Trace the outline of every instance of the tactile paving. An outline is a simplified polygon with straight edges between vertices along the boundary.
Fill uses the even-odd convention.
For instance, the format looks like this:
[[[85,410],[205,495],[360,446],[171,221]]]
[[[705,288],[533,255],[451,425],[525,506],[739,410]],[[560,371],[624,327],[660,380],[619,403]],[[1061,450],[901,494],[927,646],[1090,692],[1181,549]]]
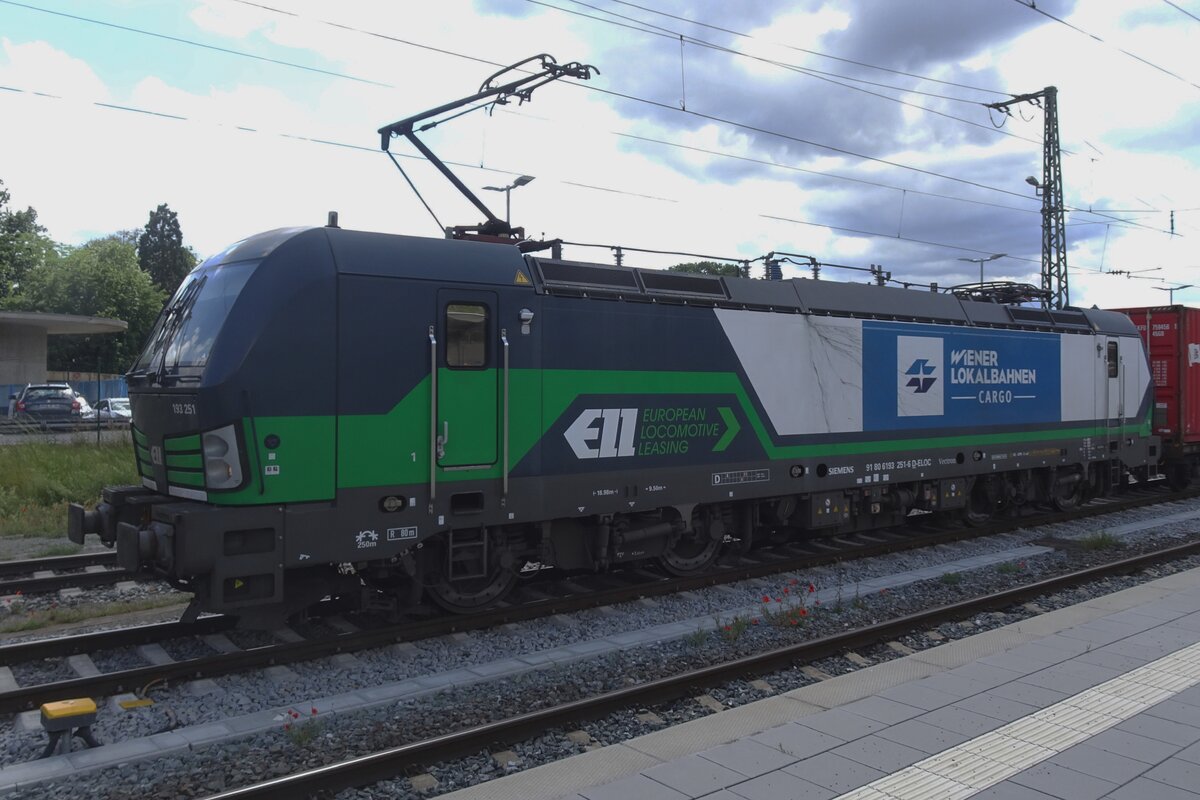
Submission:
[[[1074,695],[1002,727],[944,751],[858,789],[840,796],[840,800],[923,800],[964,798],[990,787],[1144,711],[1163,700],[1200,683],[1200,644],[1195,644]]]

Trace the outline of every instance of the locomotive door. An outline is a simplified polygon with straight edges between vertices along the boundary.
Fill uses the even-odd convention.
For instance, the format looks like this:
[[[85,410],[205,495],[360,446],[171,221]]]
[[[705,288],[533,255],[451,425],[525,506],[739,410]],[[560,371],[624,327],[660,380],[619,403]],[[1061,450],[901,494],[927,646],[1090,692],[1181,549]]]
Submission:
[[[1123,386],[1124,372],[1118,338],[1106,337],[1104,348],[1105,369],[1102,373],[1104,384],[1101,400],[1105,414],[1105,428],[1107,456],[1110,460],[1109,479],[1114,486],[1120,483],[1122,474],[1119,458],[1120,442],[1122,436],[1124,420]]]
[[[498,426],[497,305],[495,292],[484,291],[443,290],[438,293],[438,326],[437,337],[441,344],[437,347],[436,408],[433,416],[436,459],[438,466],[449,471],[491,467],[497,460]]]
[[[1119,340],[1113,337],[1107,337],[1105,345],[1106,376],[1103,401],[1106,417],[1111,425],[1123,425],[1124,411],[1124,396],[1123,385],[1125,378],[1125,371],[1120,351]]]

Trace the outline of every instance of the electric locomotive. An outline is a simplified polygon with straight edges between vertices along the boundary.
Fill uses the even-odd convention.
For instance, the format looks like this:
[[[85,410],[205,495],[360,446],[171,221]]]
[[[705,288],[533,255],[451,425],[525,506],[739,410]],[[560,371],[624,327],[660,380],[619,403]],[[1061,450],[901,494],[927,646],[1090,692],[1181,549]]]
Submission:
[[[1129,318],[1106,310],[1042,309],[975,301],[941,293],[803,279],[778,280],[720,277],[576,262],[524,253],[512,243],[415,238],[330,227],[270,231],[239,242],[195,268],[168,304],[128,378],[139,486],[108,488],[96,510],[71,506],[68,532],[76,543],[92,532],[115,548],[125,569],[160,575],[195,595],[192,612],[219,611],[262,625],[328,597],[370,592],[403,608],[425,600],[462,613],[500,601],[529,565],[587,572],[650,559],[679,575],[707,570],[725,546],[750,547],[769,538],[834,534],[900,524],[914,511],[955,513],[976,524],[1023,503],[1047,502],[1066,508],[1132,478],[1155,478],[1159,442],[1150,432],[1152,390],[1146,353]]]

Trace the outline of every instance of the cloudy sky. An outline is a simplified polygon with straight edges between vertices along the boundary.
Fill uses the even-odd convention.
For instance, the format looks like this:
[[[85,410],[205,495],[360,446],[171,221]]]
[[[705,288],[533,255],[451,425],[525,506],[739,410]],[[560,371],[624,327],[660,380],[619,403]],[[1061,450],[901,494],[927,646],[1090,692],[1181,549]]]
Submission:
[[[1006,117],[984,105],[1057,86],[1073,304],[1106,306],[1165,302],[1163,288],[1200,281],[1200,0],[1098,2],[1001,0],[760,0],[740,4],[702,0],[444,0],[429,2],[247,0],[0,0],[0,174],[18,207],[33,205],[54,238],[70,243],[144,224],[149,210],[163,201],[179,212],[187,242],[203,256],[258,230],[320,223],[335,209],[345,227],[437,237],[438,226],[379,148],[378,127],[469,94],[496,69],[541,52],[594,65],[601,73],[586,83],[566,80],[538,89],[530,103],[471,113],[430,131],[423,138],[475,191],[529,174],[535,181],[512,192],[513,220],[535,237],[743,258],[774,250],[812,255],[824,262],[864,267],[879,263],[899,280],[950,285],[979,279],[978,265],[961,259],[1007,254],[985,264],[985,278],[1039,281],[1042,203],[1024,178],[1042,175],[1043,114],[1025,103]],[[420,157],[400,160],[443,225],[476,223],[481,217]],[[609,250],[575,247],[567,257],[607,261]],[[625,262],[660,267],[683,259],[647,254]],[[862,273],[827,270],[823,278],[864,281]],[[1176,300],[1200,305],[1200,288],[1176,292]],[[503,216],[503,196],[479,192]],[[415,152],[402,140],[392,148],[406,157]]]

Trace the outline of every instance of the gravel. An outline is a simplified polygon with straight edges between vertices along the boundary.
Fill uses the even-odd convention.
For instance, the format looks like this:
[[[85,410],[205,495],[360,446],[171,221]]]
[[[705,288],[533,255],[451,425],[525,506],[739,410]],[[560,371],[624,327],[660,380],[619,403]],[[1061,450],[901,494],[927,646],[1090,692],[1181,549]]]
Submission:
[[[103,742],[142,736],[172,725],[190,725],[261,709],[298,705],[299,719],[281,719],[278,731],[195,749],[196,754],[135,763],[25,790],[30,797],[76,797],[81,790],[94,797],[190,797],[218,790],[207,785],[225,774],[232,786],[411,741],[459,725],[475,724],[772,647],[873,622],[1012,585],[1014,577],[1026,582],[1087,564],[1111,560],[1114,554],[1075,548],[1026,558],[1003,568],[987,567],[959,580],[944,577],[869,595],[853,591],[856,585],[871,578],[1024,546],[1032,534],[1018,532],[984,540],[941,546],[798,575],[692,592],[647,604],[636,603],[574,615],[566,623],[549,619],[504,629],[419,643],[407,660],[387,648],[357,654],[357,662],[349,665],[328,658],[292,667],[296,677],[279,684],[260,673],[218,679],[224,694],[194,697],[177,685],[154,693],[155,706],[102,716],[95,729]],[[677,620],[720,615],[723,623],[716,632],[698,632],[681,640],[605,654],[578,662],[450,690],[355,713],[312,718],[306,699],[455,668]],[[430,768],[442,792],[581,751],[586,745],[568,741],[563,732],[551,732],[513,747],[515,763],[498,764],[487,754]],[[1175,513],[1200,511],[1200,501],[1187,501],[1105,517],[1104,529],[1153,524],[1156,528],[1129,532],[1122,541],[1128,553],[1193,536],[1194,521],[1161,522]],[[597,744],[609,744],[653,730],[657,723],[637,719],[647,709],[670,725],[712,712],[691,698],[659,707],[632,710],[582,726]],[[919,650],[1016,621],[1033,613],[1020,607],[901,637],[907,647]],[[761,604],[765,591],[771,599],[766,608],[800,607],[792,588],[806,596],[809,582],[829,594],[841,586],[841,602],[831,599],[792,625],[773,624],[762,614],[733,619],[731,609]],[[1037,601],[1046,610],[1098,596],[1148,579],[1146,575],[1112,579]],[[17,735],[5,721],[0,734],[9,743],[3,764],[36,756],[44,740],[38,735]],[[709,691],[719,703],[729,707],[766,696],[747,682],[739,681]],[[1078,542],[1096,533],[1099,524],[1092,521],[1039,528],[1035,535]],[[764,677],[775,691],[786,691],[814,680],[797,667]],[[343,797],[414,797],[405,778]],[[861,668],[841,656],[812,665],[830,675]],[[273,640],[261,632],[236,631],[228,635],[244,648]],[[858,653],[872,664],[900,655],[882,644]],[[1153,570],[1163,575],[1200,564],[1194,558]]]

